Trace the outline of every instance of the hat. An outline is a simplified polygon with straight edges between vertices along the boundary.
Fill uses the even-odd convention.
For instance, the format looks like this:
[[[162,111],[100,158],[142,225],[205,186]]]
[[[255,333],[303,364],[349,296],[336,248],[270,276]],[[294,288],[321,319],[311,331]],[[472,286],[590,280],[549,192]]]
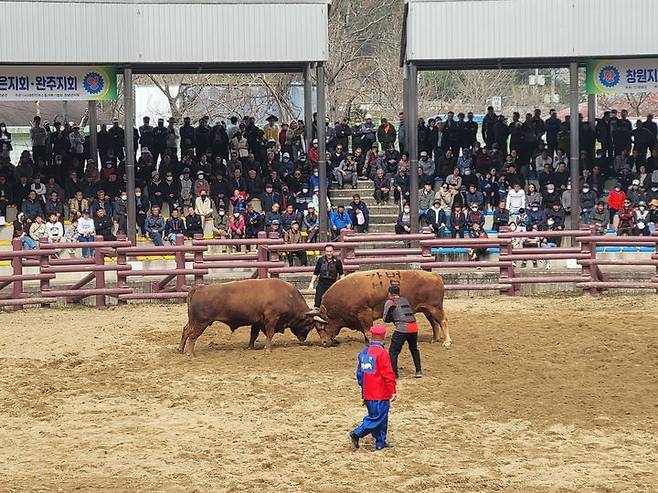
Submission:
[[[158,171],[153,171],[151,174],[152,177],[158,176],[159,175]]]
[[[312,143],[314,144],[318,144],[318,139],[313,139]]]
[[[183,169],[182,172],[183,174],[190,173],[190,168],[187,167]]]
[[[440,205],[441,201],[437,199],[433,201],[433,205]]]
[[[115,118],[112,119],[113,124],[114,123],[118,123],[119,121],[119,119],[115,117]]]
[[[280,223],[280,221],[275,219],[276,220],[274,220],[270,223],[273,225],[279,225]]]
[[[632,185],[634,185],[639,186],[640,182],[639,179],[635,179],[632,181]]]
[[[422,151],[420,154],[421,157],[425,157],[429,155],[428,154],[426,151]]]
[[[272,121],[277,122],[279,120],[278,117],[277,117],[273,115],[269,115],[266,119],[266,121]]]
[[[167,120],[170,123],[174,123],[176,121],[175,118],[171,117]]]
[[[265,188],[269,188],[267,187],[271,188],[273,187],[272,183],[266,183],[265,186]]]
[[[197,176],[202,175],[204,175],[205,174],[203,170],[199,170],[197,173]]]
[[[386,326],[379,324],[374,324],[370,329],[370,333],[374,336],[385,336],[386,334]]]
[[[290,154],[288,152],[284,152],[283,154],[283,158],[284,157],[290,158]]]
[[[372,119],[372,115],[370,114],[366,114],[365,118],[368,119]]]
[[[651,200],[650,205],[651,206],[658,207],[658,198],[655,198]]]

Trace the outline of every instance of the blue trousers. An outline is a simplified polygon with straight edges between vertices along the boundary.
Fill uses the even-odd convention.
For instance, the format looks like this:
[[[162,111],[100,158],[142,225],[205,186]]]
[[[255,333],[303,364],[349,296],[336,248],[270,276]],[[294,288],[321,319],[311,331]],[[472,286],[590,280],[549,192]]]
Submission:
[[[364,418],[362,424],[353,431],[356,436],[362,438],[370,434],[374,437],[376,449],[380,449],[385,447],[387,443],[386,438],[388,426],[388,417],[390,406],[390,401],[386,400],[366,400],[365,403],[369,414]]]

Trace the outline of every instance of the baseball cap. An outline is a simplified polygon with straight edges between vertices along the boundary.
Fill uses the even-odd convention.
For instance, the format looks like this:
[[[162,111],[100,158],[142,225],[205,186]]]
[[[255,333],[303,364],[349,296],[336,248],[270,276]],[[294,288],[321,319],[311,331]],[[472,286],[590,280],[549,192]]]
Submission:
[[[385,336],[386,334],[386,327],[383,325],[379,324],[375,324],[370,328],[370,332],[372,335],[379,336]]]

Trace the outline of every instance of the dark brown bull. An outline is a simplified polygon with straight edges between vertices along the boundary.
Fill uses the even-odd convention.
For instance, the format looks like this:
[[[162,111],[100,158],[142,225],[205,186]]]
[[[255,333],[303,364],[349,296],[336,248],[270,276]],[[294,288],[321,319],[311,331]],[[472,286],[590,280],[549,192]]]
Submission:
[[[313,328],[313,311],[309,311],[309,307],[299,291],[287,282],[277,279],[251,279],[218,284],[213,284],[192,288],[188,296],[188,322],[183,329],[179,352],[184,352],[189,338],[188,349],[191,355],[195,356],[194,350],[195,342],[208,326],[217,321],[228,325],[232,332],[242,326],[251,326],[251,335],[248,348],[252,349],[260,331],[266,334],[266,349],[270,350],[273,334],[283,333],[285,328],[290,328],[293,333],[301,342],[305,341],[309,331]]]
[[[423,313],[431,324],[433,332],[432,342],[441,341],[446,348],[451,344],[446,315],[443,307],[444,285],[441,276],[429,272],[408,270],[375,270],[350,274],[337,282],[324,294],[319,312],[315,318],[317,330],[324,344],[332,343],[343,326],[362,332],[367,341],[367,332],[375,320],[381,318],[389,287],[393,284],[399,285],[401,296],[407,298],[415,313]]]

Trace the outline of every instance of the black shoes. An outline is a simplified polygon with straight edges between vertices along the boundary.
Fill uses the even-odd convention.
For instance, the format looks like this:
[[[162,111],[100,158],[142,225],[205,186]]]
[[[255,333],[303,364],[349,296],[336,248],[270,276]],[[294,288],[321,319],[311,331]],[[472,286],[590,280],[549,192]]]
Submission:
[[[357,450],[359,447],[359,438],[354,432],[350,432],[348,436],[349,436],[351,443],[352,448],[353,450]]]
[[[415,378],[422,378],[422,371],[416,371],[415,376]]]

